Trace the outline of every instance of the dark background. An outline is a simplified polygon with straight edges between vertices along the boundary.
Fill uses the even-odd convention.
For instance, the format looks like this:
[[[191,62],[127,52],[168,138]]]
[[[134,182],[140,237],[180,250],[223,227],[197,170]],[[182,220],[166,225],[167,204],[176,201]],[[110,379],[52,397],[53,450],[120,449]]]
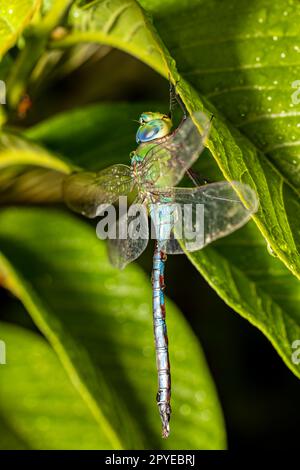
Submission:
[[[169,256],[166,275],[167,295],[174,300],[185,316],[202,344],[206,358],[218,391],[226,422],[229,449],[253,449],[285,450],[299,447],[299,419],[300,415],[299,384],[298,380],[284,364],[267,339],[254,327],[228,307],[206,283],[185,256]],[[126,101],[130,102],[161,101],[165,113],[168,100],[168,83],[150,69],[135,59],[115,50],[99,48],[90,60],[73,73],[59,72],[59,64],[52,72],[46,80],[33,87],[30,94],[34,105],[24,120],[13,115],[12,123],[25,127],[63,110],[96,102]],[[17,301],[3,289],[0,289],[0,318],[22,324],[35,329],[29,317]],[[151,247],[138,261],[150,276],[151,268]]]

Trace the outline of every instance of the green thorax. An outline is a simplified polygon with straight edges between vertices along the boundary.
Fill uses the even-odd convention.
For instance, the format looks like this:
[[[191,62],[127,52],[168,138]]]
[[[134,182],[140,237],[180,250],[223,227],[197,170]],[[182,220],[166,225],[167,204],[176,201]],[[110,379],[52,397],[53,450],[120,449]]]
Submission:
[[[170,181],[170,175],[168,171],[166,171],[168,165],[167,164],[171,157],[170,153],[167,149],[160,146],[159,152],[155,153],[155,147],[160,144],[157,142],[141,143],[135,152],[131,152],[131,165],[134,177],[138,186],[141,190],[147,186],[164,187],[172,185],[172,181]]]

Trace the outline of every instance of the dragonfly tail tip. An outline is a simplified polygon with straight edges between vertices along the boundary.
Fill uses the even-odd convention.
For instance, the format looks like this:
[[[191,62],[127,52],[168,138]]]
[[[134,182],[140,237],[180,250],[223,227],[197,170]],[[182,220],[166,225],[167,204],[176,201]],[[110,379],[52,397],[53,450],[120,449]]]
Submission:
[[[162,437],[165,439],[169,437],[170,431],[169,423],[168,422],[167,426],[163,426],[162,431]]]
[[[169,437],[170,431],[170,427],[169,422],[171,413],[171,409],[169,405],[169,403],[166,407],[164,403],[163,405],[165,406],[160,407],[160,412],[162,424],[162,436],[164,439]]]

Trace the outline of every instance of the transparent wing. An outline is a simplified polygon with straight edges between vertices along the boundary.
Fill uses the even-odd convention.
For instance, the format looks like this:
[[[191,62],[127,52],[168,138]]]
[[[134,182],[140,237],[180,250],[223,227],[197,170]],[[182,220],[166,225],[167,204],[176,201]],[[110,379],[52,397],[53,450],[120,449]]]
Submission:
[[[133,181],[130,167],[126,165],[117,164],[98,172],[79,172],[71,175],[66,178],[63,185],[63,198],[65,203],[74,211],[91,218],[98,216],[98,207],[102,204],[111,204],[117,200],[119,196],[128,194],[133,189]]]
[[[141,203],[138,196],[129,208],[128,212],[122,215],[111,229],[115,237],[108,240],[108,251],[110,260],[113,266],[122,269],[128,264],[136,259],[140,256],[147,246],[149,237],[148,218],[147,209],[145,205]]]
[[[248,222],[252,214],[256,212],[258,207],[257,195],[248,185],[237,182],[227,182],[223,181],[194,188],[181,188],[155,189],[151,195],[156,201],[149,209],[156,236],[163,251],[170,254],[178,254],[187,251],[197,251],[217,239],[225,236],[233,232]]]
[[[210,126],[210,119],[203,113],[199,111],[193,114],[193,119],[199,123],[202,133],[200,134],[198,129],[190,117],[183,121],[179,127],[171,134],[161,139],[157,139],[157,144],[152,147],[146,155],[140,169],[140,177],[142,181],[151,183],[158,187],[163,187],[176,186],[180,181],[189,167],[197,160],[204,147],[204,141],[209,132]],[[139,148],[136,152],[139,153]]]

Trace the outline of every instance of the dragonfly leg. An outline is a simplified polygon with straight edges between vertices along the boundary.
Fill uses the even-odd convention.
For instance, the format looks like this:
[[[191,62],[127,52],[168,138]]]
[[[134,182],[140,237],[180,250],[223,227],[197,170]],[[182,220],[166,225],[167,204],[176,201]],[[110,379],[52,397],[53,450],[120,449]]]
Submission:
[[[166,258],[166,254],[160,250],[156,241],[153,259],[153,271],[152,275],[153,295],[153,316],[154,332],[156,352],[156,360],[158,376],[158,390],[156,398],[162,424],[162,437],[167,438],[170,432],[169,423],[171,412],[170,400],[171,396],[171,381],[167,330],[165,318],[166,312],[165,308],[164,289],[164,271]]]
[[[182,100],[176,91],[176,86],[178,82],[176,82],[174,86],[171,81],[169,75],[169,115],[172,120],[172,114],[174,105],[177,104],[179,105],[183,113],[183,116],[182,121],[184,121],[187,117],[187,111],[185,106]]]
[[[212,182],[208,179],[201,177],[198,173],[191,169],[188,169],[186,172],[187,175],[191,180],[194,184],[196,186],[200,186],[204,184],[208,184]]]

